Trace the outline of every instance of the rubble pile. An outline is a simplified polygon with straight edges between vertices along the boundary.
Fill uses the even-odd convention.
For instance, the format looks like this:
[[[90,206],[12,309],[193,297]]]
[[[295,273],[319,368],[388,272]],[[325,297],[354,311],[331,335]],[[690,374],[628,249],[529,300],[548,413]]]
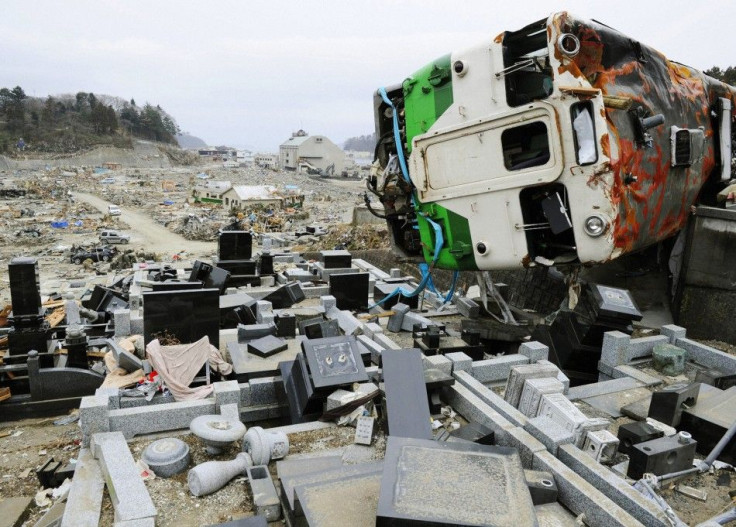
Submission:
[[[395,269],[381,269],[341,249],[320,250],[316,259],[305,260],[283,234],[224,230],[218,236],[217,258],[153,263],[149,256],[128,248],[110,262],[117,272],[103,286],[68,288],[41,304],[35,282],[13,282],[13,311],[3,364],[27,364],[30,392],[25,398],[19,383],[9,383],[10,396],[0,403],[6,420],[26,404],[51,404],[71,410],[81,425],[68,449],[46,447],[39,479],[43,494],[26,507],[34,521],[62,506],[63,523],[77,525],[137,522],[150,525],[211,524],[245,517],[290,525],[353,525],[409,521],[439,524],[574,524],[578,518],[588,525],[674,525],[699,523],[730,507],[735,441],[715,447],[736,421],[736,357],[688,338],[686,329],[670,325],[631,334],[629,327],[640,316],[625,290],[606,288],[598,304],[586,299],[602,286],[580,290],[597,318],[592,325],[603,330],[593,367],[597,382],[572,383],[586,374],[561,361],[559,340],[546,344],[530,338],[531,326],[503,336],[484,308],[477,288],[445,297],[442,292],[426,290],[412,297],[419,282]],[[50,356],[27,350],[36,329],[52,323],[59,329]],[[360,236],[360,229],[342,227],[320,237],[331,244]],[[0,483],[0,497],[34,489],[31,471],[15,491]],[[16,259],[12,271],[33,275],[34,260]],[[11,432],[5,444],[18,446],[23,438]],[[13,471],[24,461],[13,456],[8,462]],[[491,473],[505,473],[503,486]],[[105,492],[113,506],[102,508]]]

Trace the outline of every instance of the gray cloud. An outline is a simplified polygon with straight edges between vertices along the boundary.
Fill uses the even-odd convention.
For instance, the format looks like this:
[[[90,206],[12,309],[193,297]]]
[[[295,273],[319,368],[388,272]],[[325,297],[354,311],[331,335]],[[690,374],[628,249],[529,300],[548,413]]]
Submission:
[[[736,33],[730,28],[736,9],[729,0],[649,2],[520,1],[516,2],[413,0],[407,2],[375,1],[228,2],[134,1],[99,1],[4,3],[0,23],[3,51],[0,86],[20,86],[35,96],[90,91],[159,104],[177,119],[181,127],[213,144],[249,145],[259,150],[272,151],[298,127],[341,141],[350,136],[373,131],[372,92],[380,85],[396,83],[432,59],[565,9],[585,18],[595,18],[663,52],[672,59],[702,69],[715,65],[725,67],[736,63],[730,50],[736,48]]]

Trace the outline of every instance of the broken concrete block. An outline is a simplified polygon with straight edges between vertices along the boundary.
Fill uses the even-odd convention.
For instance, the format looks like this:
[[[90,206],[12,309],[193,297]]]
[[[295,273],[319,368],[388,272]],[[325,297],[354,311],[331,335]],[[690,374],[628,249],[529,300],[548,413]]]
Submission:
[[[61,524],[62,527],[97,527],[99,523],[105,482],[99,463],[95,460],[89,448],[81,448],[78,456],[73,480]]]
[[[490,359],[480,360],[472,362],[472,376],[481,382],[489,382],[506,380],[509,376],[512,368],[516,366],[528,364],[529,359],[522,355],[515,354],[513,355],[507,355]]]
[[[388,335],[382,333],[380,334],[375,334],[373,340],[373,341],[384,349],[392,349],[396,350],[402,348],[398,344],[391,339]]]
[[[151,443],[143,450],[142,459],[155,474],[159,477],[167,478],[177,474],[183,471],[188,467],[190,460],[189,448],[187,444],[181,440],[176,438],[162,438]]]
[[[549,377],[544,378],[535,378],[526,380],[522,392],[518,408],[520,412],[529,417],[534,417],[537,415],[542,396],[547,394],[558,393],[562,394],[564,390],[562,383],[555,378]]]
[[[542,443],[551,454],[556,455],[559,446],[565,444],[573,444],[576,436],[562,425],[548,417],[543,416],[531,417],[524,426],[524,429]]]
[[[463,352],[452,352],[450,353],[446,353],[444,356],[452,362],[452,372],[454,373],[460,371],[472,371],[472,359],[468,355]]]
[[[549,347],[546,345],[536,341],[523,342],[519,347],[518,354],[523,355],[528,357],[531,363],[534,363],[540,360],[548,360],[549,351]]]
[[[107,397],[94,395],[83,397],[80,404],[80,425],[83,435],[82,446],[89,446],[90,439],[93,434],[106,432],[110,432],[110,425],[108,401]]]
[[[113,313],[114,329],[114,335],[116,338],[129,336],[131,333],[131,313],[130,309],[118,309]]]
[[[625,364],[629,361],[627,351],[631,339],[630,335],[624,333],[619,331],[611,331],[604,334],[601,352],[601,362],[613,367]]]
[[[653,358],[652,364],[655,370],[668,376],[676,376],[682,374],[684,370],[687,353],[684,349],[678,347],[671,344],[659,344],[654,347],[652,354]]]
[[[387,325],[387,330],[396,333],[401,332],[403,320],[405,316],[410,310],[410,306],[402,303],[398,303],[393,306],[393,310],[394,314],[389,317]]]
[[[581,429],[588,419],[579,409],[562,394],[551,394],[547,395],[543,395],[539,410],[538,415],[550,418],[559,424],[566,430],[575,436],[575,442],[577,442]]]
[[[668,325],[665,325],[660,328],[660,334],[668,337],[670,344],[676,345],[678,339],[682,339],[686,338],[686,328],[685,328],[672,324]]]
[[[526,380],[534,378],[557,378],[558,368],[553,365],[535,363],[531,364],[515,366],[511,370],[507,382],[504,397],[505,401],[518,408],[524,386]]]
[[[122,432],[94,433],[91,442],[91,449],[94,456],[99,460],[115,511],[114,516],[116,522],[147,519],[155,517],[157,512],[143,481]]]
[[[432,355],[423,357],[424,365],[425,369],[435,369],[439,370],[448,375],[452,375],[452,368],[453,364],[451,360],[442,355]]]
[[[355,400],[359,395],[354,392],[341,389],[338,389],[330,394],[327,398],[325,405],[325,411],[328,412],[345,405]]]
[[[589,455],[598,462],[605,462],[612,461],[618,449],[619,439],[607,430],[588,431],[584,440],[582,451]]]
[[[408,311],[404,316],[401,323],[401,329],[405,331],[413,331],[415,327],[425,328],[435,325],[431,320],[416,312]]]
[[[213,383],[215,402],[219,413],[219,409],[222,405],[229,404],[240,404],[240,400],[241,396],[240,391],[240,387],[237,381],[222,381]]]
[[[209,461],[198,465],[189,471],[187,481],[190,492],[195,496],[203,496],[215,492],[224,486],[237,475],[244,474],[253,464],[249,454],[245,452],[241,452],[232,461]]]
[[[265,323],[261,324],[251,324],[247,325],[239,324],[237,328],[238,332],[238,342],[242,343],[269,335],[275,335],[277,330],[275,323]]]
[[[267,466],[263,465],[247,467],[247,475],[251,491],[251,496],[256,514],[263,516],[270,522],[279,520],[281,516],[281,506],[277,492]]]
[[[130,373],[144,368],[142,362],[138,357],[131,353],[121,348],[118,355],[118,363],[119,367],[125,370]]]
[[[33,497],[12,497],[0,500],[0,525],[4,525],[8,527],[21,527],[30,514],[31,509],[34,505],[34,501]]]
[[[558,367],[558,372],[556,378],[563,384],[564,390],[564,394],[568,393],[570,386],[570,380]],[[557,367],[556,365],[551,362],[547,360],[539,360],[538,363],[541,364],[551,365]]]
[[[323,308],[325,312],[326,312],[333,308],[337,308],[337,302],[335,297],[331,295],[324,295],[320,297],[320,304]]]
[[[378,323],[370,322],[363,325],[363,332],[368,338],[372,339],[374,335],[379,333],[383,333],[383,329]]]
[[[250,428],[243,438],[242,450],[248,453],[255,464],[260,465],[267,465],[271,460],[282,459],[289,453],[289,443],[288,436],[282,431],[269,432],[261,427],[256,426]]]
[[[466,297],[458,297],[455,301],[455,305],[459,313],[463,316],[473,319],[478,317],[480,313],[480,307],[477,303],[470,299]]]

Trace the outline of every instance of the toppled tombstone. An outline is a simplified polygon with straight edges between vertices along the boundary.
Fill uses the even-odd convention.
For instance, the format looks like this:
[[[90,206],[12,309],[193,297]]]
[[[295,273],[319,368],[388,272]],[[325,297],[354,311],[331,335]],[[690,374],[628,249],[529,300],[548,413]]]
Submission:
[[[191,494],[195,496],[203,496],[215,492],[224,486],[232,479],[238,475],[246,473],[247,469],[254,465],[248,453],[240,452],[232,461],[209,461],[198,465],[189,471],[187,481]]]
[[[256,426],[250,428],[243,438],[242,450],[250,455],[254,463],[258,465],[267,465],[270,461],[284,458],[289,453],[289,441],[287,435],[283,432],[272,432],[265,430],[262,427]]]

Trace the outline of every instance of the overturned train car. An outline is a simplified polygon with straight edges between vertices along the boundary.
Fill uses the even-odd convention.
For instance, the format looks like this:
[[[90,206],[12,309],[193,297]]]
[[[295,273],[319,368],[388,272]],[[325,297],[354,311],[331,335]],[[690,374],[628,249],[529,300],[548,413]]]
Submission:
[[[414,73],[399,85],[379,89],[375,95],[376,155],[369,187],[382,201],[395,248],[407,256],[421,256],[441,268],[465,270],[513,269],[526,266],[601,263],[664,240],[685,226],[692,204],[712,200],[722,183],[730,180],[734,88],[689,67],[671,61],[657,51],[597,22],[582,20],[562,12],[513,32],[505,32],[471,49],[444,56]]]

